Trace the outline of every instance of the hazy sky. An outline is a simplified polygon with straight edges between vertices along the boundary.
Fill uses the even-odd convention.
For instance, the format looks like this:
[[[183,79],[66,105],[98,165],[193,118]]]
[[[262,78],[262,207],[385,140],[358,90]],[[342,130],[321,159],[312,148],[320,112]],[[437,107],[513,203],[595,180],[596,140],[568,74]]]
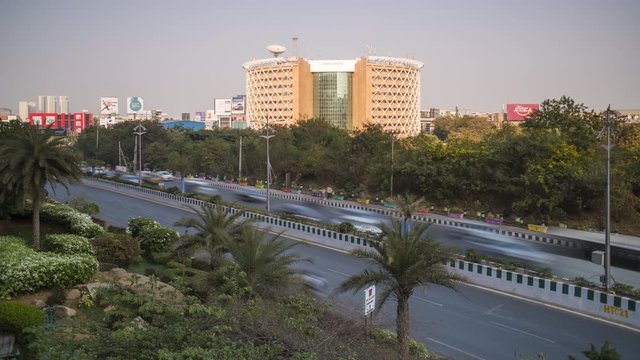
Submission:
[[[293,35],[299,37],[299,55],[312,59],[353,59],[367,54],[367,44],[372,44],[377,55],[415,58],[425,63],[422,73],[422,109],[432,107],[470,109],[474,111],[500,111],[502,104],[513,102],[535,102],[567,95],[598,111],[610,103],[613,108],[640,108],[640,0],[403,0],[323,1],[263,0],[250,1],[74,0],[0,0],[0,106],[17,110],[19,100],[37,100],[38,95],[70,95],[71,111],[87,110],[98,113],[100,96],[118,96],[122,113],[127,95],[144,97],[146,109],[161,109],[176,117],[182,113],[213,109],[213,99],[245,94],[245,74],[241,65],[250,59],[269,57],[264,46],[278,42],[290,49]]]

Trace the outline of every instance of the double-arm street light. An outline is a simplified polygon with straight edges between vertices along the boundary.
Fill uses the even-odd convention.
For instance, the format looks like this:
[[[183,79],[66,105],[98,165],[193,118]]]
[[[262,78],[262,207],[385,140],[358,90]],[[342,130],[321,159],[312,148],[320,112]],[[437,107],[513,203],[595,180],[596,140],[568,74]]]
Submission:
[[[266,188],[266,210],[267,214],[270,214],[270,194],[271,172],[271,168],[269,154],[269,139],[275,135],[269,135],[269,115],[266,118],[266,135],[262,135],[261,137],[266,139],[266,161],[267,165]]]
[[[138,157],[139,163],[138,174],[139,186],[143,185],[142,184],[142,180],[141,177],[143,165],[142,158],[142,135],[146,133],[146,128],[142,125],[141,120],[136,127],[134,129],[134,134],[138,136]],[[134,168],[135,166],[135,161],[134,163]]]

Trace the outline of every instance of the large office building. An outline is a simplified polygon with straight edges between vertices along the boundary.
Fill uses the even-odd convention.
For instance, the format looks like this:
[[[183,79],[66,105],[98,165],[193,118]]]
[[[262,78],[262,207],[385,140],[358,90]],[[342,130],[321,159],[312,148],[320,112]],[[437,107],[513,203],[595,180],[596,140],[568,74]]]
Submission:
[[[251,128],[262,128],[266,122],[281,125],[291,125],[300,120],[315,118],[323,119],[339,127],[347,129],[359,129],[368,124],[380,124],[384,130],[402,136],[412,136],[420,133],[420,71],[423,66],[422,62],[410,59],[375,56],[368,56],[352,60],[308,60],[300,57],[282,58],[277,56],[273,58],[254,60],[243,64],[246,74],[246,119]]]

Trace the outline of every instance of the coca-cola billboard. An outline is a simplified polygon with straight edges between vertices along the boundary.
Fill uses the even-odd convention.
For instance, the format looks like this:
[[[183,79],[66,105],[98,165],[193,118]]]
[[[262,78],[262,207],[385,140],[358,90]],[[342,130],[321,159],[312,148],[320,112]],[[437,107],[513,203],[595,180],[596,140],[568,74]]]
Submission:
[[[507,121],[521,121],[525,120],[533,114],[534,112],[539,110],[539,104],[507,104]]]

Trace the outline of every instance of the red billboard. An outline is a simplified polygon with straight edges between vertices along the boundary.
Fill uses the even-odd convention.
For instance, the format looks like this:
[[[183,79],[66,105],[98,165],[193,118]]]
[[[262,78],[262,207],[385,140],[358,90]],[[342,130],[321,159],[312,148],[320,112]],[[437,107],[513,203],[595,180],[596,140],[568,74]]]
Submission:
[[[507,104],[507,121],[522,121],[531,116],[534,112],[539,110],[539,104]]]

